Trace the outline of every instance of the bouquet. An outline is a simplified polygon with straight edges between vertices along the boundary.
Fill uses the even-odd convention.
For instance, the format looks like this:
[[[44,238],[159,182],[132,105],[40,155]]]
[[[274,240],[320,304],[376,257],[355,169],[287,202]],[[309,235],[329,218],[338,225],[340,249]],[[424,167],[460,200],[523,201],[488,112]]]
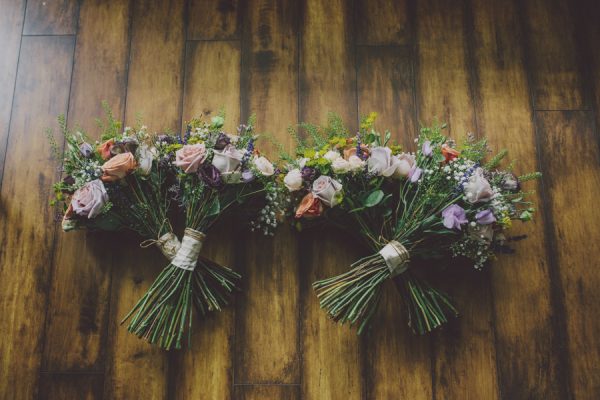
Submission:
[[[304,139],[295,134],[298,144],[295,156],[283,154],[288,163],[282,182],[291,195],[295,218],[300,222],[320,218],[359,236],[368,246],[372,253],[352,264],[347,272],[313,283],[320,303],[333,320],[343,323],[358,324],[358,334],[365,329],[375,312],[381,296],[383,283],[395,277],[408,314],[409,325],[416,333],[423,334],[443,324],[457,312],[449,298],[414,273],[410,259],[465,257],[473,261],[475,268],[480,269],[498,253],[510,251],[509,242],[522,238],[506,236],[513,220],[530,221],[534,210],[521,186],[523,182],[537,178],[540,174],[534,173],[517,177],[510,168],[499,171],[498,166],[508,152],[502,151],[485,163],[489,150],[486,141],[468,137],[461,145],[442,134],[443,125],[422,129],[416,141],[417,153],[402,152],[401,147],[390,142],[391,133],[380,134],[372,128],[376,115],[372,113],[361,121],[360,132],[351,136],[339,118],[332,115],[326,128],[303,124],[308,136]]]
[[[269,234],[277,224],[277,199],[282,192],[272,179],[276,174],[275,166],[254,148],[255,138],[252,120],[238,128],[238,135],[229,135],[222,131],[224,120],[222,116],[216,116],[209,123],[199,119],[192,120],[182,140],[174,143],[165,143],[158,151],[167,155],[161,162],[161,167],[170,170],[175,178],[174,184],[169,190],[185,216],[186,227],[180,247],[175,256],[125,318],[130,320],[127,330],[167,349],[180,348],[184,331],[191,332],[192,316],[192,303],[202,315],[208,311],[221,310],[240,277],[237,273],[200,256],[202,245],[207,233],[216,221],[250,201],[262,200],[262,212],[254,226]]]

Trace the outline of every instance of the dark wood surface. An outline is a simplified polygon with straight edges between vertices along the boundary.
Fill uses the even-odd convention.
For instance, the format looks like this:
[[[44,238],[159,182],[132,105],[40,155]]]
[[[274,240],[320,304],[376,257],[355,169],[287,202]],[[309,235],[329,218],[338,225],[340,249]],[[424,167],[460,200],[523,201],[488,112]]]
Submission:
[[[459,0],[244,0],[108,0],[0,0],[0,399],[596,399],[600,398],[600,237],[598,201],[600,194],[600,7],[595,0]],[[517,245],[517,254],[501,257],[486,271],[455,270],[435,282],[454,296],[462,316],[428,338],[411,335],[395,287],[388,286],[372,330],[360,338],[348,328],[332,324],[320,309],[311,288],[312,280],[342,271],[362,250],[345,237],[334,237],[326,231],[296,234],[283,228],[274,240],[222,227],[211,236],[206,247],[207,255],[242,272],[245,279],[232,307],[196,326],[191,349],[167,354],[128,334],[118,322],[164,265],[155,249],[141,250],[135,237],[121,234],[62,233],[49,204],[52,182],[59,178],[58,161],[52,159],[45,132],[62,112],[71,126],[80,125],[95,134],[93,118],[101,114],[101,100],[108,101],[117,117],[132,125],[138,112],[150,128],[179,130],[193,115],[226,109],[228,130],[254,112],[259,127],[289,148],[293,144],[285,129],[298,121],[323,122],[329,110],[337,112],[355,129],[361,114],[379,111],[378,128],[391,130],[395,138],[410,150],[419,125],[436,117],[448,123],[449,133],[457,138],[469,132],[488,137],[495,149],[508,148],[519,170],[541,170],[545,176],[535,186],[539,211],[533,223],[513,228],[530,237]],[[274,146],[265,143],[267,152],[274,155]]]

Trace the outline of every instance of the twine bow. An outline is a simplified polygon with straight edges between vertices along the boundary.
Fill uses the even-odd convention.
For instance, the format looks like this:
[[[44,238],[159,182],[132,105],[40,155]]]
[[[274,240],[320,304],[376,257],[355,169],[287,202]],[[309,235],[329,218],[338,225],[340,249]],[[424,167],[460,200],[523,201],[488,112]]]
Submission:
[[[392,240],[385,245],[379,252],[386,264],[392,276],[398,275],[404,272],[408,269],[408,262],[410,258],[409,252],[399,241]]]
[[[140,248],[147,248],[154,245],[157,246],[162,253],[167,259],[172,260],[175,256],[181,245],[179,240],[176,235],[172,232],[172,228],[168,219],[165,219],[161,225],[158,231],[160,232],[166,223],[168,223],[171,229],[166,233],[156,239],[147,239],[140,243]]]

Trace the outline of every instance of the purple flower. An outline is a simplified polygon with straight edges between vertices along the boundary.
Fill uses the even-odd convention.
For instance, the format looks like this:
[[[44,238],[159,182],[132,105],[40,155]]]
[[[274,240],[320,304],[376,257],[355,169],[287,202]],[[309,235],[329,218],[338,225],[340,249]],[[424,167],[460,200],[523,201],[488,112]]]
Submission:
[[[486,210],[481,211],[476,214],[476,220],[478,224],[482,225],[486,225],[491,224],[497,220],[490,209],[486,209]]]
[[[432,147],[430,141],[425,141],[422,146],[422,154],[428,157],[430,157],[433,153]]]
[[[411,182],[414,183],[418,181],[422,174],[423,170],[415,165],[413,165],[413,166],[409,172],[409,174],[408,176]]]
[[[219,170],[212,164],[208,164],[198,170],[198,175],[203,182],[208,186],[212,188],[219,189],[223,184]]]
[[[247,183],[252,181],[256,178],[255,177],[251,170],[244,170],[241,176],[243,181]]]
[[[303,167],[301,171],[301,175],[303,180],[307,181],[311,182],[310,181],[314,180],[316,173],[315,169],[310,167]]]
[[[459,206],[455,204],[449,206],[442,211],[443,223],[444,226],[449,229],[454,229],[461,230],[461,225],[467,223],[468,221],[466,217],[465,210]]]
[[[89,143],[85,142],[79,146],[79,148],[81,153],[85,158],[89,158],[91,157],[93,153],[93,149],[91,145]]]

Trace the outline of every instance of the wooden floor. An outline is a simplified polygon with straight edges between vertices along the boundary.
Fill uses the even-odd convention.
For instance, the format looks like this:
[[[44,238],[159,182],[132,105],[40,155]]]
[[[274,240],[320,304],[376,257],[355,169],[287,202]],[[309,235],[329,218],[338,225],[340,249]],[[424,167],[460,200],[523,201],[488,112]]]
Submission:
[[[600,12],[592,0],[588,4],[566,0],[375,0],[221,0],[128,1],[0,0],[0,239],[0,399],[343,399],[600,399],[600,167],[598,131],[600,124]],[[245,280],[233,307],[196,327],[192,350],[166,354],[131,336],[117,323],[164,265],[157,251],[139,249],[138,239],[125,235],[62,233],[48,204],[52,184],[59,176],[57,161],[51,158],[45,131],[64,112],[70,125],[93,129],[104,99],[121,119],[132,125],[138,112],[152,129],[179,129],[184,121],[201,112],[210,115],[225,106],[230,132],[240,119],[256,112],[259,129],[290,145],[285,128],[298,121],[322,122],[328,111],[338,111],[355,129],[360,114],[379,111],[378,128],[388,128],[410,149],[420,121],[429,122],[436,116],[448,122],[450,134],[459,137],[469,131],[488,136],[495,148],[509,148],[521,171],[540,170],[545,174],[536,191],[540,212],[533,223],[513,230],[530,235],[514,255],[503,257],[484,273],[453,271],[437,283],[453,295],[463,315],[446,329],[427,337],[414,337],[407,328],[398,295],[390,284],[372,332],[362,337],[327,320],[310,288],[312,280],[342,271],[361,251],[347,241],[320,232],[295,235],[284,228],[274,241],[221,228],[207,247],[208,255],[243,272]]]

